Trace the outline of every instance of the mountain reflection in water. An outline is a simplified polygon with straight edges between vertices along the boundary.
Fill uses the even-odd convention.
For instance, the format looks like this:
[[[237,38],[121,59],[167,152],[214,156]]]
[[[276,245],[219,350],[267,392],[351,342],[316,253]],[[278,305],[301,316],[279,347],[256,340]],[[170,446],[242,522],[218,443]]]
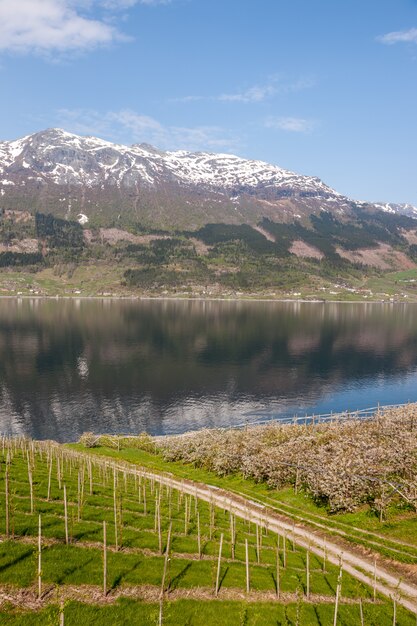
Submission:
[[[303,414],[361,408],[377,403],[386,404],[417,400],[417,305],[182,301],[135,301],[3,299],[0,303],[0,431],[63,441],[76,440],[83,431],[137,433],[145,430],[153,434],[172,433],[205,427],[225,426],[266,417],[277,418]]]

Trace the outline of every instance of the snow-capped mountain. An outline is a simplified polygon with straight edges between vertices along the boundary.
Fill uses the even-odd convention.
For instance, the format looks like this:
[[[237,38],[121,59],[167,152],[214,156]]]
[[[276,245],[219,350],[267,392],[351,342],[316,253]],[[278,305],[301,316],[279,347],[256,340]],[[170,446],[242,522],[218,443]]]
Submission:
[[[407,203],[403,204],[389,203],[374,203],[375,207],[389,213],[398,214],[408,216],[417,219],[417,207]]]
[[[50,129],[13,141],[0,142],[0,208],[36,209],[74,218],[81,215],[84,222],[92,217],[100,220],[119,219],[133,219],[160,226],[175,226],[191,228],[208,222],[255,223],[264,216],[277,221],[288,221],[325,210],[342,215],[349,212],[354,203],[324,184],[319,178],[300,175],[264,162],[248,160],[228,154],[196,153],[184,151],[164,152],[146,144],[127,146],[112,143],[93,137],[82,137],[57,129]]]

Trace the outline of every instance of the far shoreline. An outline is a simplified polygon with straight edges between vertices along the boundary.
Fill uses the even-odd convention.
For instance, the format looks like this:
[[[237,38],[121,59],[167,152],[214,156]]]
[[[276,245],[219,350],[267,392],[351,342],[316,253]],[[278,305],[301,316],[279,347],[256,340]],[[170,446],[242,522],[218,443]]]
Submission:
[[[363,304],[367,305],[372,304],[383,305],[417,305],[417,300],[364,300],[366,299],[356,300],[317,299],[297,298],[299,299],[283,298],[239,297],[216,297],[186,296],[182,297],[176,296],[155,296],[115,295],[53,295],[21,294],[19,295],[0,295],[0,300],[50,300],[57,301],[61,300],[76,301],[80,300],[93,301],[134,301],[139,302],[143,301],[204,302],[227,302],[234,303],[241,302],[268,303],[321,304]]]

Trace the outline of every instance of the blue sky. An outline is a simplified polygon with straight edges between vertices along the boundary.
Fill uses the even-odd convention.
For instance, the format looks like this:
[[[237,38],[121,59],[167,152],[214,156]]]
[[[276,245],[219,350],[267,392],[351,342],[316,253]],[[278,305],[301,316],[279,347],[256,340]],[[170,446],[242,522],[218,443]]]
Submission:
[[[0,0],[0,139],[12,139],[52,126],[128,144],[146,142],[168,149],[185,149],[229,152],[274,163],[301,173],[316,175],[341,192],[357,199],[417,203],[417,0],[197,0]]]

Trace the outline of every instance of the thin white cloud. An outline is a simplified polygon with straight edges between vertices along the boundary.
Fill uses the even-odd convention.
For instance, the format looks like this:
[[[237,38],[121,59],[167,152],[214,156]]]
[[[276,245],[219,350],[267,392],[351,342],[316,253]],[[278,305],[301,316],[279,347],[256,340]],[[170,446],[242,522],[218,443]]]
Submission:
[[[308,133],[312,132],[317,125],[315,121],[302,118],[294,117],[269,117],[265,122],[265,126],[270,129],[279,130],[298,133]]]
[[[90,110],[69,110],[65,109],[59,111],[56,120],[57,124],[72,132],[98,136],[122,143],[149,143],[159,148],[168,150],[179,149],[200,151],[201,150],[217,151],[221,150],[228,152],[237,150],[241,143],[228,132],[217,126],[198,126],[192,127],[165,125],[154,118],[131,110],[110,111],[103,114]]]
[[[107,9],[116,10],[121,10],[132,7],[138,4],[152,6],[160,5],[165,4],[169,4],[172,0],[97,0],[97,3]]]
[[[412,28],[408,30],[390,32],[377,38],[379,42],[384,44],[391,45],[398,43],[413,43],[417,44],[417,28]]]
[[[269,97],[275,95],[277,91],[276,85],[272,84],[268,84],[263,86],[255,86],[248,89],[244,91],[239,93],[223,94],[215,98],[220,101],[231,102],[241,102],[246,103],[255,102],[259,102],[263,101]]]
[[[0,51],[46,54],[84,51],[128,39],[113,24],[111,18],[115,12],[133,7],[136,4],[154,5],[168,2],[168,0],[0,0]]]
[[[288,82],[284,81],[278,76],[272,76],[266,83],[252,86],[244,90],[212,96],[190,95],[174,99],[175,102],[181,102],[185,103],[205,100],[208,101],[230,102],[247,103],[257,103],[262,102],[276,95],[283,94],[293,93],[314,87],[315,83],[314,78],[303,78],[293,82]]]

